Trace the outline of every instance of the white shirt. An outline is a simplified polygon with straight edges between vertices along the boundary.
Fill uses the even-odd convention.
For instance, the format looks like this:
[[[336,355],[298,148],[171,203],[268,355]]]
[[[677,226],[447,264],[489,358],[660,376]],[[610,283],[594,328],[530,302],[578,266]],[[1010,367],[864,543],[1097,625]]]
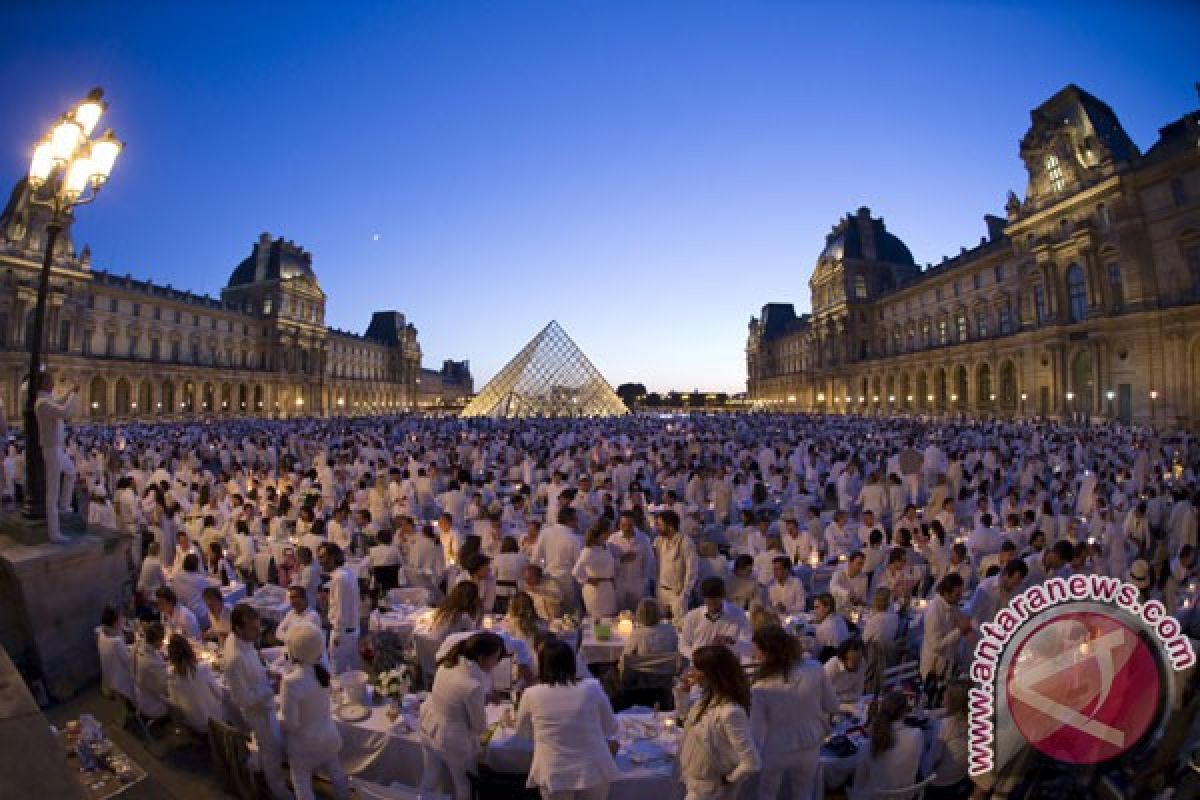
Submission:
[[[479,737],[487,727],[483,673],[477,664],[462,657],[453,667],[440,667],[436,670],[431,692],[419,710],[419,731],[425,744],[440,753],[453,753],[456,761],[472,762],[479,749]]]
[[[134,699],[138,710],[147,717],[160,718],[167,715],[166,697],[168,692],[166,663],[162,655],[143,640],[136,644],[133,655]]]
[[[680,631],[679,650],[681,654],[690,659],[694,650],[700,647],[713,644],[718,636],[726,637],[737,642],[749,641],[751,632],[747,616],[741,609],[726,600],[722,610],[714,619],[709,617],[707,608],[703,605],[690,611],[684,616]]]
[[[328,616],[333,634],[339,634],[350,632],[357,632],[360,623],[359,616],[360,603],[358,581],[348,567],[343,565],[336,568],[331,574],[329,580],[330,595]]]
[[[194,614],[187,608],[181,604],[177,603],[172,614],[168,617],[163,617],[162,622],[168,635],[178,633],[190,639],[200,639],[200,627]]]
[[[595,679],[587,679],[574,684],[556,685],[537,684],[529,687],[522,696],[517,721],[517,735],[534,740],[533,759],[529,774],[529,784],[550,792],[585,789],[612,781],[619,774],[606,741],[617,736],[618,726],[609,699]]]
[[[806,598],[805,590],[801,581],[793,576],[789,576],[783,584],[774,579],[767,587],[767,595],[770,608],[778,612],[786,614],[794,614],[805,610]]]
[[[861,661],[858,670],[854,672],[848,671],[840,658],[835,655],[824,663],[824,670],[840,703],[854,704],[858,702],[863,697],[865,686],[865,677],[866,673],[865,660]]]
[[[230,697],[236,707],[245,715],[258,717],[273,712],[274,694],[259,652],[252,643],[244,641],[235,634],[227,637],[224,648],[223,673]]]
[[[322,761],[341,750],[341,739],[331,714],[329,688],[321,686],[311,665],[300,665],[296,664],[284,677],[281,683],[280,700],[280,729],[284,733],[288,752],[293,760]]]
[[[852,785],[849,792],[850,800],[868,800],[873,797],[876,790],[899,788],[913,784],[920,764],[923,747],[923,736],[920,730],[908,727],[900,721],[894,723],[895,739],[893,747],[879,756],[872,755],[868,744],[858,760]]]
[[[97,646],[102,670],[102,686],[106,692],[115,692],[131,700],[134,696],[134,685],[130,652],[123,635],[118,631],[110,633],[101,627],[97,636]]]
[[[836,612],[830,614],[816,626],[815,635],[816,644],[818,648],[832,647],[837,648],[844,641],[849,638],[849,632],[844,618]]]
[[[865,569],[859,571],[856,576],[850,576],[847,567],[843,566],[836,571],[830,580],[830,592],[833,596],[839,608],[863,604],[867,598],[868,578]]]
[[[543,564],[545,572],[556,577],[570,576],[583,548],[580,539],[570,527],[559,524],[554,524],[543,528],[531,555],[531,562]]]
[[[318,613],[310,608],[306,608],[301,614],[290,608],[276,628],[275,638],[281,641],[286,641],[288,631],[294,626],[302,622],[309,624],[321,631],[321,622]]]
[[[649,538],[644,532],[635,529],[633,537],[627,537],[619,531],[612,534],[608,541],[608,546],[616,561],[616,582],[622,586],[627,586],[640,592],[653,579],[656,569],[654,550]],[[622,562],[622,557],[627,554],[632,554],[636,557],[627,563]]]
[[[810,658],[805,658],[793,667],[786,680],[777,675],[757,682],[752,686],[751,721],[755,740],[765,764],[771,766],[788,762],[798,751],[819,748],[828,731],[828,715],[837,711],[839,706],[833,686],[820,663]]]
[[[168,691],[171,703],[182,711],[189,727],[195,731],[207,733],[209,720],[213,718],[224,721],[221,708],[222,702],[222,692],[209,666],[202,662],[196,664],[195,672],[189,678],[172,671],[167,677]]]
[[[142,592],[148,597],[152,596],[157,589],[167,585],[167,580],[159,556],[147,556],[143,561],[140,569],[138,581],[138,590]]]
[[[955,659],[955,651],[962,635],[957,623],[959,612],[957,608],[952,608],[940,594],[935,594],[924,613],[924,637],[922,643],[920,657],[920,674],[923,678],[931,672],[939,674]]]

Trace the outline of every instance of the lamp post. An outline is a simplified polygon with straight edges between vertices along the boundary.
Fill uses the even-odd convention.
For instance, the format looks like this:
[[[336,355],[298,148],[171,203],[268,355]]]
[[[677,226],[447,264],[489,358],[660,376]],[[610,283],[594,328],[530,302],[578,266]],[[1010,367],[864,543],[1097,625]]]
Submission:
[[[26,489],[22,512],[27,519],[45,519],[45,471],[39,439],[35,406],[43,365],[42,351],[51,271],[58,237],[70,222],[73,207],[92,202],[109,175],[122,146],[111,130],[93,139],[92,134],[107,105],[102,101],[103,91],[97,87],[73,111],[64,115],[34,148],[27,179],[31,204],[49,209],[50,219],[46,226],[45,252],[39,280],[34,314],[26,395],[23,416],[26,439]]]
[[[1110,389],[1105,392],[1108,408],[1108,415],[1110,418],[1114,416],[1113,401],[1115,397],[1115,392]]]
[[[1156,402],[1158,395],[1157,390],[1151,389],[1149,394],[1150,398],[1150,406],[1152,425],[1156,418],[1155,400]]]
[[[1073,418],[1074,417],[1073,408],[1074,393],[1072,391],[1068,391],[1065,395],[1067,403],[1067,413],[1069,421],[1074,421]]]

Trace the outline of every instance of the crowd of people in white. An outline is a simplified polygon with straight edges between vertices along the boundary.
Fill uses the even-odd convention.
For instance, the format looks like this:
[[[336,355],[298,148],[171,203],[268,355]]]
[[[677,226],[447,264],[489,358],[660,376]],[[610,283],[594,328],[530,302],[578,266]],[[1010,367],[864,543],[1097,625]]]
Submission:
[[[268,785],[275,797],[311,797],[314,770],[330,777],[337,797],[348,796],[329,692],[331,677],[358,668],[375,583],[394,588],[396,575],[424,574],[436,606],[426,634],[441,644],[420,715],[426,785],[469,798],[494,667],[509,653],[517,660],[517,730],[534,743],[528,783],[548,797],[604,798],[617,776],[612,686],[595,680],[572,637],[548,632],[565,614],[600,621],[633,611],[638,622],[623,646],[627,656],[678,655],[677,710],[683,724],[677,775],[687,798],[780,797],[820,797],[817,763],[838,711],[869,705],[868,739],[844,788],[853,799],[916,783],[924,757],[930,798],[1006,796],[1021,774],[968,778],[965,667],[981,625],[1022,588],[1057,575],[1101,573],[1125,578],[1194,628],[1200,447],[1192,436],[1124,426],[1071,426],[1050,421],[741,415],[501,422],[430,418],[256,420],[71,429],[64,452],[77,474],[76,497],[89,522],[132,536],[138,604],[146,620],[130,652],[117,610],[106,609],[99,644],[107,689],[128,696],[146,717],[162,717],[172,702],[199,728],[222,713],[218,678],[197,658],[195,642],[213,638],[223,645],[222,679],[246,729],[253,731]],[[270,634],[250,603],[226,606],[222,586],[262,583],[256,564],[276,541],[294,547],[295,563],[273,558],[270,575],[287,586],[291,610]],[[911,656],[940,719],[932,737],[905,723],[913,700],[880,680],[886,669]],[[285,646],[291,665],[274,679],[257,648],[272,640]],[[509,623],[502,635],[485,630],[483,618],[496,613]]]

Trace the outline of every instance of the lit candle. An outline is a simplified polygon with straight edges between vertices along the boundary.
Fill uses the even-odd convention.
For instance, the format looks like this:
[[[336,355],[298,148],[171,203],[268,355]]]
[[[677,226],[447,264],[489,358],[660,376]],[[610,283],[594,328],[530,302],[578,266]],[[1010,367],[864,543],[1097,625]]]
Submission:
[[[809,560],[810,566],[817,567],[819,563],[819,557],[818,552],[814,550],[810,555]]]
[[[618,633],[623,637],[627,637],[631,635],[633,631],[633,621],[627,618],[623,618],[618,622],[617,629]]]
[[[483,628],[486,630],[492,630],[494,623],[494,617],[490,614],[488,614],[483,617]]]

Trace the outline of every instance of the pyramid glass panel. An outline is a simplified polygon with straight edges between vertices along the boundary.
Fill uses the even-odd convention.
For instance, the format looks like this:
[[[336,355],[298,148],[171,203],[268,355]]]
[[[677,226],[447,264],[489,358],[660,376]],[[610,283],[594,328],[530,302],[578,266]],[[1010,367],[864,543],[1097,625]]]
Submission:
[[[628,410],[609,384],[557,323],[553,320],[515,356],[479,393],[462,412],[463,417],[545,417],[612,416],[628,414]]]

